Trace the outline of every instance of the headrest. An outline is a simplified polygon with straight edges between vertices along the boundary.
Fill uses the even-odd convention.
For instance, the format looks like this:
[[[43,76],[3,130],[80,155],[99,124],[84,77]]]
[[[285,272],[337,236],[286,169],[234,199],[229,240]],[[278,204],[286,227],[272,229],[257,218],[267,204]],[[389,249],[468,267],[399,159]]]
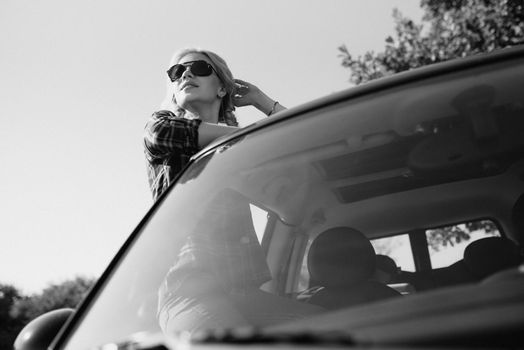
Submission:
[[[398,268],[396,262],[390,257],[386,255],[377,254],[375,257],[376,259],[376,269],[382,271],[391,275],[396,275],[398,272]]]
[[[361,232],[351,228],[343,227],[337,227],[328,230],[320,234],[313,242],[310,248],[308,256],[308,268],[312,281],[326,287],[337,287],[354,285],[368,279],[373,275],[375,268],[375,252],[373,247],[369,241]]]
[[[488,237],[473,242],[468,245],[464,252],[464,261],[468,269],[475,275],[480,278],[486,277],[494,273],[508,268],[517,266],[520,261],[520,254],[518,246],[512,241],[506,238],[500,237]]]

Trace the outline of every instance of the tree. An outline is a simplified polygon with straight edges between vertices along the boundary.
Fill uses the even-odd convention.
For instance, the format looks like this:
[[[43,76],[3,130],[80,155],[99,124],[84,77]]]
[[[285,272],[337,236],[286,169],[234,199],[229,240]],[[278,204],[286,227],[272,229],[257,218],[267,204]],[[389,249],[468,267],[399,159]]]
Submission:
[[[398,10],[394,10],[393,15],[396,26],[394,37],[390,36],[385,41],[386,45],[384,51],[379,53],[369,52],[355,58],[350,53],[345,45],[339,47],[342,65],[350,69],[350,81],[355,84],[360,84],[384,76],[422,66],[451,59],[494,50],[524,43],[524,0],[422,0],[421,5],[425,13],[421,24],[417,24],[412,20],[402,15]]]
[[[492,221],[486,220],[480,220],[478,221],[473,221],[462,224],[444,227],[428,230],[427,231],[428,244],[434,252],[438,252],[441,248],[458,244],[464,241],[469,241],[471,233],[482,229],[487,234],[494,234],[498,233],[498,229]]]
[[[42,314],[52,310],[66,307],[71,308],[76,308],[78,304],[84,297],[96,280],[80,277],[76,277],[75,279],[66,281],[60,284],[51,285],[43,290],[40,294],[36,294],[31,296],[24,296],[13,286],[0,283],[0,349],[11,349],[17,335],[28,322]]]
[[[0,284],[0,349],[7,349],[11,348],[16,336],[23,326],[21,321],[10,316],[10,311],[13,305],[20,297],[20,292],[13,286],[4,284]]]
[[[72,280],[67,280],[59,284],[53,284],[46,288],[39,294],[23,297],[16,300],[11,310],[11,316],[21,320],[26,323],[44,313],[61,308],[76,308],[79,303],[85,296],[90,288],[94,284],[95,280],[82,277],[77,277]]]
[[[355,58],[343,44],[339,48],[342,65],[350,70],[350,81],[357,85],[378,78],[418,67],[452,59],[491,51],[524,43],[524,0],[421,0],[421,6],[424,11],[423,23],[419,24],[401,14],[398,10],[394,9],[395,34],[386,38],[384,51],[376,53],[371,51]],[[433,249],[437,250],[444,246],[469,240],[471,232],[482,229],[489,233],[496,231],[496,227],[489,221],[478,221],[465,225],[457,225],[428,231],[428,242]]]

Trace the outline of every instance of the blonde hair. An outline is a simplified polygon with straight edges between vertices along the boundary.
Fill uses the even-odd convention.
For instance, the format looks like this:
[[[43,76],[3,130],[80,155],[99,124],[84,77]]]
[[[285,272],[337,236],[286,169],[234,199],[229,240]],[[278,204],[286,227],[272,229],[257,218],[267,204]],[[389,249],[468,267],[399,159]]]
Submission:
[[[215,69],[216,73],[224,88],[226,93],[222,100],[219,112],[218,122],[221,122],[231,126],[239,126],[234,112],[235,108],[233,101],[235,86],[235,82],[233,76],[224,59],[215,53],[210,51],[196,48],[185,48],[175,53],[171,59],[169,67],[171,67],[175,64],[180,61],[181,58],[189,54],[196,53],[204,55],[207,57]],[[185,110],[176,104],[174,97],[174,90],[173,85],[169,78],[167,78],[167,84],[166,95],[161,105],[161,109],[170,110],[178,116],[183,117],[185,113]]]

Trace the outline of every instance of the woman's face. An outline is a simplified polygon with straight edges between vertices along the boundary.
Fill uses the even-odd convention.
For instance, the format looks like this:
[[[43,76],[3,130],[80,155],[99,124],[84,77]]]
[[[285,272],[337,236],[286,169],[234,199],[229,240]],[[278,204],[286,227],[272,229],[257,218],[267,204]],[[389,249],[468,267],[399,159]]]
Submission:
[[[198,76],[192,73],[190,69],[187,67],[181,77],[173,82],[175,98],[178,105],[185,109],[195,103],[206,104],[220,103],[220,99],[219,96],[225,92],[219,79],[214,70],[210,76]],[[198,53],[191,53],[182,57],[177,63],[182,64],[193,61],[202,60],[211,64],[211,62],[205,55]]]

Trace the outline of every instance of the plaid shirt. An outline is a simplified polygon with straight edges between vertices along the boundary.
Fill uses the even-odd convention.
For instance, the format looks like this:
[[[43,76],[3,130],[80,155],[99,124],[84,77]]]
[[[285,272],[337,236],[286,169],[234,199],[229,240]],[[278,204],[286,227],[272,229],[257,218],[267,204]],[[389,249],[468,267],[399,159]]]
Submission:
[[[168,272],[159,290],[159,311],[164,311],[199,295],[213,292],[241,294],[245,293],[252,288],[257,288],[272,278],[254,229],[250,210],[246,199],[232,190],[224,190],[213,199],[204,209],[193,232],[186,237],[185,243],[178,252],[174,264]],[[188,287],[188,278],[198,282],[200,289],[195,291]]]
[[[191,157],[199,151],[198,142],[198,127],[200,126],[201,120],[196,119],[192,120],[178,117],[171,111],[164,110],[153,113],[145,128],[144,142],[145,154],[147,162],[147,169],[149,185],[155,200],[162,194],[186,165]]]
[[[224,189],[203,209],[193,232],[187,236],[185,243],[180,250],[173,266],[168,274],[173,281],[180,271],[183,276],[186,271],[200,271],[209,273],[220,281],[224,290],[244,290],[251,287],[258,287],[265,282],[271,279],[269,269],[266,263],[265,256],[259,243],[253,225],[253,221],[247,200],[241,195],[231,189]]]

